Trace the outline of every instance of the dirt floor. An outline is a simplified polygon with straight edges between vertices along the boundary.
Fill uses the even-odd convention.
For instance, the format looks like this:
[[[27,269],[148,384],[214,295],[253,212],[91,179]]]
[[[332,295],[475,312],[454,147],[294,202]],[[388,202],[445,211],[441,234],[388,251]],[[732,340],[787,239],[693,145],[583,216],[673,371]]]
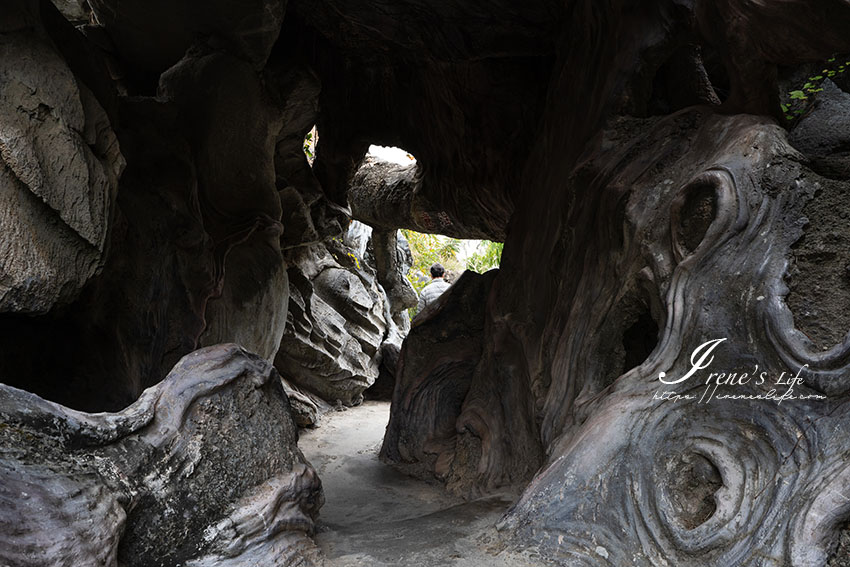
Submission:
[[[326,558],[326,567],[352,567],[356,566],[393,567],[538,567],[534,552],[513,552],[504,548],[493,527],[511,504],[512,496],[498,495],[467,502],[447,494],[441,486],[408,477],[378,460],[378,454],[389,415],[389,404],[384,402],[366,402],[361,406],[338,412],[333,411],[323,416],[319,428],[302,432],[299,445],[322,479],[326,501],[317,523],[316,541]]]

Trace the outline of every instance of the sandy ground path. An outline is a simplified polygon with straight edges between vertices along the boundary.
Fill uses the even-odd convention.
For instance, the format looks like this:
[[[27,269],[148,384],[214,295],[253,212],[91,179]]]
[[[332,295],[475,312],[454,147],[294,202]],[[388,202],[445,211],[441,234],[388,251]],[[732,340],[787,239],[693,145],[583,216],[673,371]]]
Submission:
[[[498,543],[493,527],[512,502],[508,495],[493,496],[469,502],[448,495],[441,486],[410,478],[378,460],[378,454],[389,415],[389,404],[384,402],[366,402],[361,406],[341,412],[331,412],[323,417],[319,428],[302,432],[299,446],[318,472],[323,484],[326,502],[320,513],[315,538],[326,559],[327,567],[373,566],[378,567],[510,567],[535,567],[542,564],[534,561],[532,553],[512,553]]]

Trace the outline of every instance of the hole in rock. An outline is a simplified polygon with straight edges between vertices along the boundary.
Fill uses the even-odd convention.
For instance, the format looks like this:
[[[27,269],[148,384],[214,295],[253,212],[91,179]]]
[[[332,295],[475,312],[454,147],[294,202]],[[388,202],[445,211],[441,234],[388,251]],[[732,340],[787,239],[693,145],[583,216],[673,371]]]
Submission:
[[[647,104],[648,115],[663,116],[694,105],[717,104],[721,98],[714,89],[705,67],[700,46],[691,43],[678,47],[657,70],[652,82],[652,91]]]
[[[102,376],[127,375],[126,371],[122,372],[119,359],[120,346],[112,334],[83,320],[83,314],[69,310],[59,310],[56,314],[33,316],[4,314],[0,319],[0,382],[35,394],[41,397],[77,410],[89,412],[119,411],[134,402],[142,389],[131,375],[122,380],[114,380],[106,386]],[[88,345],[98,345],[97,350]]]
[[[316,149],[319,137],[317,127],[315,124],[306,135],[303,141],[303,151],[311,167],[315,161]]]
[[[719,54],[714,48],[704,43],[701,47],[701,54],[703,65],[709,80],[714,91],[721,103],[726,101],[731,93],[730,80],[728,72]]]
[[[698,453],[690,452],[676,456],[668,469],[669,473],[669,488],[674,516],[685,529],[691,530],[706,522],[716,512],[716,504],[714,496],[723,484],[720,472],[710,459]]]
[[[688,193],[685,202],[680,211],[679,242],[691,253],[695,251],[704,238],[715,217],[717,205],[715,188],[711,185],[706,183],[701,183],[688,189]]]
[[[586,367],[597,377],[588,393],[597,393],[614,383],[617,379],[644,362],[658,345],[659,327],[650,308],[651,302],[643,291],[632,290],[613,308],[599,332],[600,340],[594,350],[593,355],[589,356]]]
[[[657,345],[659,330],[658,326],[648,310],[640,314],[635,322],[623,332],[623,346],[625,354],[622,374],[644,362]]]
[[[850,520],[845,520],[839,523],[836,529],[837,535],[837,541],[829,554],[829,558],[827,562],[827,567],[840,567],[847,564],[847,558],[850,558]]]
[[[403,149],[397,147],[374,145],[370,145],[367,155],[374,157],[380,160],[392,162],[401,165],[408,165],[416,163],[415,157],[410,153]]]

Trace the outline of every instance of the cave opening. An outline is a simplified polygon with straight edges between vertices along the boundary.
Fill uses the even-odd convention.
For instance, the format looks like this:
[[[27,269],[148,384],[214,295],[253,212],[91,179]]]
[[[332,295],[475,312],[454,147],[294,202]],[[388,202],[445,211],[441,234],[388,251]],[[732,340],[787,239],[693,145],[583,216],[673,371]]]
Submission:
[[[141,0],[8,0],[0,11],[0,458],[0,564],[33,567],[61,565],[326,565],[508,567],[560,563],[591,565],[844,565],[847,561],[848,412],[850,366],[847,199],[850,184],[850,57],[850,3],[836,1],[612,2],[375,2],[250,0],[171,3]],[[420,295],[407,273],[414,257],[400,227],[446,244],[450,238],[508,243],[503,270],[458,270],[452,286],[409,320]],[[653,396],[660,377],[684,376],[694,368],[694,347],[713,338],[715,373],[763,372],[770,379],[800,371],[795,393],[828,392],[828,398],[769,399],[770,380],[752,380],[706,402]],[[385,394],[366,388],[385,379]]]
[[[658,342],[659,328],[649,309],[646,309],[639,314],[637,318],[623,333],[622,344],[625,353],[621,375],[644,362],[656,347]]]
[[[385,146],[374,144],[370,144],[367,155],[383,161],[394,163],[401,165],[409,165],[418,163],[416,159],[409,151],[395,146]]]
[[[298,445],[321,476],[326,499],[317,523],[316,541],[332,563],[345,554],[366,553],[378,564],[398,565],[400,554],[415,553],[438,557],[459,553],[464,557],[481,552],[474,546],[459,552],[450,549],[462,538],[491,529],[515,500],[515,493],[467,499],[445,490],[444,480],[429,470],[436,461],[444,461],[452,448],[457,421],[481,350],[480,333],[484,323],[486,292],[495,274],[483,275],[489,268],[498,267],[503,244],[403,229],[389,239],[399,243],[395,251],[405,283],[416,292],[410,298],[418,302],[424,287],[433,282],[428,269],[436,262],[445,266],[447,282],[460,287],[444,290],[436,307],[420,312],[418,303],[392,315],[407,337],[414,335],[413,344],[403,343],[399,349],[381,348],[379,374],[373,385],[363,391],[363,403],[339,404],[319,418],[318,428],[303,430]],[[370,233],[370,240],[350,250],[361,260],[360,269],[377,268],[379,282],[388,264],[384,255],[385,230],[356,221],[349,225],[348,235]],[[412,415],[406,404],[412,396],[416,400],[429,400],[427,410],[416,409],[416,414],[431,424],[427,433],[412,428],[400,437],[385,437],[392,412],[398,420]],[[393,160],[402,167],[416,162],[404,149],[372,147],[366,157],[384,163]],[[463,350],[444,361],[431,350],[450,336]],[[391,312],[402,306],[398,281],[386,286]],[[427,375],[418,393],[405,395],[411,376]],[[413,319],[405,325],[399,318]],[[342,239],[354,244],[353,236]]]

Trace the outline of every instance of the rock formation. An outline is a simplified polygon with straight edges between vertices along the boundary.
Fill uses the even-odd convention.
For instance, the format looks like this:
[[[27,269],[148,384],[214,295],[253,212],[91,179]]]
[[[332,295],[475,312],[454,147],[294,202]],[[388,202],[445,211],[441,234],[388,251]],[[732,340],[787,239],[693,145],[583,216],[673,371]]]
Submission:
[[[792,124],[780,110],[777,66],[810,65],[850,49],[850,8],[844,0],[753,2],[742,0],[601,0],[460,2],[222,1],[63,0],[61,13],[47,0],[11,0],[0,14],[0,377],[4,385],[2,499],[29,522],[0,552],[54,558],[44,537],[58,521],[19,494],[47,482],[70,508],[61,545],[89,563],[125,562],[132,554],[160,564],[238,562],[237,556],[285,566],[308,558],[308,519],[318,503],[315,482],[294,451],[289,403],[265,360],[275,360],[299,404],[299,422],[310,422],[314,395],[353,404],[399,347],[410,291],[398,276],[405,262],[394,231],[400,227],[505,241],[500,272],[463,280],[416,328],[398,358],[393,418],[383,455],[442,479],[454,490],[471,496],[515,484],[525,492],[500,527],[508,539],[569,565],[823,565],[850,514],[844,495],[848,479],[848,285],[846,128],[832,126],[850,114],[841,76]],[[176,430],[143,425],[180,409],[234,434],[222,447],[191,416]],[[245,463],[226,498],[211,504],[204,493],[221,463]],[[402,147],[417,157],[416,166],[400,168],[363,159],[372,143]],[[187,388],[211,386],[203,377],[244,363],[252,368],[193,405]],[[280,533],[255,523],[255,509],[267,505],[283,514]],[[352,216],[375,225],[371,249],[360,236],[343,234]],[[321,135],[312,167],[301,149],[314,124]],[[283,453],[251,447],[267,428]],[[224,346],[183,357],[208,345],[236,342],[259,359]],[[199,519],[170,513],[189,501]],[[709,401],[699,399],[713,380],[722,382]],[[170,456],[198,473],[166,466]],[[797,399],[773,400],[790,386]],[[182,359],[172,378],[151,390]]]
[[[316,555],[310,538],[314,519],[323,501],[320,480],[296,447],[297,430],[289,415],[289,405],[278,375],[268,363],[235,345],[221,345],[197,351],[181,360],[169,376],[120,413],[80,413],[8,386],[0,386],[0,502],[0,556],[4,564],[20,566],[68,565],[117,566],[182,565],[311,564]]]
[[[4,191],[0,220],[5,229],[0,256],[0,313],[43,314],[76,298],[84,286],[102,267],[118,182],[124,163],[106,114],[95,96],[85,85],[79,83],[61,56],[52,49],[49,39],[34,28],[10,26],[4,30],[0,48],[0,157],[0,177]]]
[[[422,474],[422,468],[432,472],[455,490],[464,491],[453,484],[463,479],[448,479],[452,466],[451,460],[456,454],[456,423],[468,393],[473,372],[481,357],[486,298],[498,271],[492,270],[481,276],[468,270],[433,304],[417,315],[401,349],[395,371],[395,387],[393,392],[390,419],[380,458],[389,462],[414,465],[411,472]]]
[[[345,237],[294,249],[288,253],[290,290],[287,326],[275,360],[276,367],[287,380],[332,404],[356,405],[362,401],[364,391],[376,382],[385,351],[393,352],[398,349],[409,325],[405,309],[415,305],[416,293],[404,276],[411,263],[409,258],[398,258],[407,245],[398,243],[395,230],[389,238],[355,221],[348,230]],[[378,270],[374,266],[376,257],[382,258]]]

